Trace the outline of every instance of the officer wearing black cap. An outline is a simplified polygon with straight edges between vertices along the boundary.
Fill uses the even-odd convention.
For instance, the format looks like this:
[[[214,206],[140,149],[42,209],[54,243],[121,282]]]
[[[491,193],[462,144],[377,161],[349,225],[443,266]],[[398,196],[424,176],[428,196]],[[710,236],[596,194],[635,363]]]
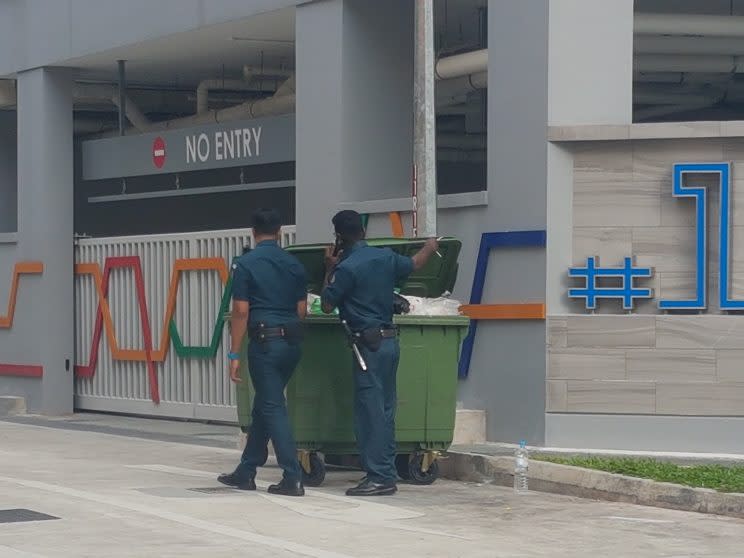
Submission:
[[[336,247],[328,247],[326,251],[326,280],[321,299],[323,311],[329,314],[338,306],[341,319],[346,321],[366,366],[364,370],[359,359],[354,359],[353,369],[355,390],[354,408],[355,414],[355,432],[362,465],[367,475],[359,485],[346,491],[348,496],[365,496],[388,495],[396,493],[395,440],[396,379],[400,353],[397,331],[393,324],[394,285],[410,276],[411,271],[422,268],[439,247],[435,239],[428,239],[423,248],[413,258],[400,255],[388,249],[370,247],[364,240],[365,233],[360,214],[348,210],[337,213],[332,220],[337,238]]]
[[[280,483],[269,487],[269,493],[290,496],[303,496],[302,474],[296,451],[296,447],[288,416],[284,391],[300,359],[301,319],[305,317],[307,309],[306,273],[303,265],[293,256],[284,251],[278,243],[281,222],[279,214],[274,209],[260,209],[254,214],[253,229],[256,245],[253,250],[245,251],[233,266],[233,304],[231,324],[230,378],[237,383],[242,381],[239,370],[240,348],[246,332],[251,336],[248,351],[248,369],[255,391],[252,414],[252,422],[240,464],[233,473],[220,475],[218,479],[221,483],[245,490],[256,490],[256,470],[266,462],[268,440],[272,441],[279,465],[283,470],[283,478]]]

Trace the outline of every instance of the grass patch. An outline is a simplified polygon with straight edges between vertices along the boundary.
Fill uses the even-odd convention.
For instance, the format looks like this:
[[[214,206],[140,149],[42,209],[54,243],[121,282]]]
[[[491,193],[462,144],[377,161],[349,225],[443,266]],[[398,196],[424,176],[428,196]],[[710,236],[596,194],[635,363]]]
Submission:
[[[618,458],[577,456],[573,457],[537,455],[533,458],[541,461],[592,469],[634,477],[649,479],[662,482],[668,482],[692,487],[713,489],[720,492],[739,493],[744,493],[744,466],[727,467],[720,465],[694,465],[688,466],[659,461],[652,459]]]

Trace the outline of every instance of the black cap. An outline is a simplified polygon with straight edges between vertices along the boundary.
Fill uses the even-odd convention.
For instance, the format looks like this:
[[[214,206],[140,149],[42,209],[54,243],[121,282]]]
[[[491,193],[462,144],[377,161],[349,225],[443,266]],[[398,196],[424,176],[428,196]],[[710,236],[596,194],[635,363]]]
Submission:
[[[352,236],[362,234],[364,230],[360,214],[352,210],[342,210],[335,215],[332,220],[336,233],[343,236]]]

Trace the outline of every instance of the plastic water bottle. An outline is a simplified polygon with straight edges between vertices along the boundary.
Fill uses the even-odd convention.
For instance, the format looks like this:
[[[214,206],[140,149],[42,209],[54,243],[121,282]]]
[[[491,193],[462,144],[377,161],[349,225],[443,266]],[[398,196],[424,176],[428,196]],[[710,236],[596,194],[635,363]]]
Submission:
[[[515,452],[514,492],[519,493],[523,493],[528,491],[528,477],[527,477],[529,465],[528,458],[529,458],[528,451],[526,448],[526,441],[522,440]]]

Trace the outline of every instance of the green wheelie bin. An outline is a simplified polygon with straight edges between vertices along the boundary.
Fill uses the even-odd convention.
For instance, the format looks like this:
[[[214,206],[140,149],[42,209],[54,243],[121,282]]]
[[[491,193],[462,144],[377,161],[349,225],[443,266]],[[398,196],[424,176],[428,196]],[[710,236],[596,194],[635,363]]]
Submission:
[[[418,484],[431,484],[438,476],[437,457],[452,443],[456,410],[457,370],[460,347],[469,326],[469,318],[462,316],[432,316],[400,315],[394,318],[400,329],[401,355],[397,378],[398,405],[396,419],[397,465],[399,476]],[[319,486],[325,478],[325,456],[358,456],[353,425],[353,398],[352,354],[338,316],[309,315],[306,321],[303,355],[287,391],[289,411],[307,486]],[[440,239],[440,257],[434,255],[425,267],[411,275],[405,283],[399,286],[401,294],[427,298],[436,298],[453,289],[457,274],[457,260],[461,245],[455,238]],[[300,245],[288,248],[307,268],[310,292],[319,295],[324,275],[323,245]],[[373,246],[384,246],[406,255],[412,255],[422,246],[423,240],[391,239],[372,239],[367,242]]]
[[[398,405],[396,418],[397,468],[401,477],[417,484],[431,484],[438,476],[437,458],[452,443],[456,410],[457,370],[460,347],[469,327],[469,318],[462,316],[432,316],[398,315],[394,320],[400,329],[401,355],[397,378]],[[326,477],[325,456],[348,457],[359,455],[354,434],[352,356],[346,336],[337,316],[311,315],[306,318],[302,356],[297,369],[287,388],[288,407],[306,486],[319,486]],[[411,275],[399,288],[402,295],[433,298],[452,291],[457,275],[457,262],[461,245],[457,239],[445,238],[440,241],[439,256],[433,256],[425,267]],[[323,257],[325,245],[297,245],[287,249],[303,263],[307,271],[309,292],[320,295],[325,271]],[[241,370],[242,383],[237,386],[238,419],[242,431],[247,433],[251,422],[253,392],[246,361],[247,338],[242,349]],[[370,246],[388,247],[402,254],[413,255],[424,241],[403,239],[369,239]]]

